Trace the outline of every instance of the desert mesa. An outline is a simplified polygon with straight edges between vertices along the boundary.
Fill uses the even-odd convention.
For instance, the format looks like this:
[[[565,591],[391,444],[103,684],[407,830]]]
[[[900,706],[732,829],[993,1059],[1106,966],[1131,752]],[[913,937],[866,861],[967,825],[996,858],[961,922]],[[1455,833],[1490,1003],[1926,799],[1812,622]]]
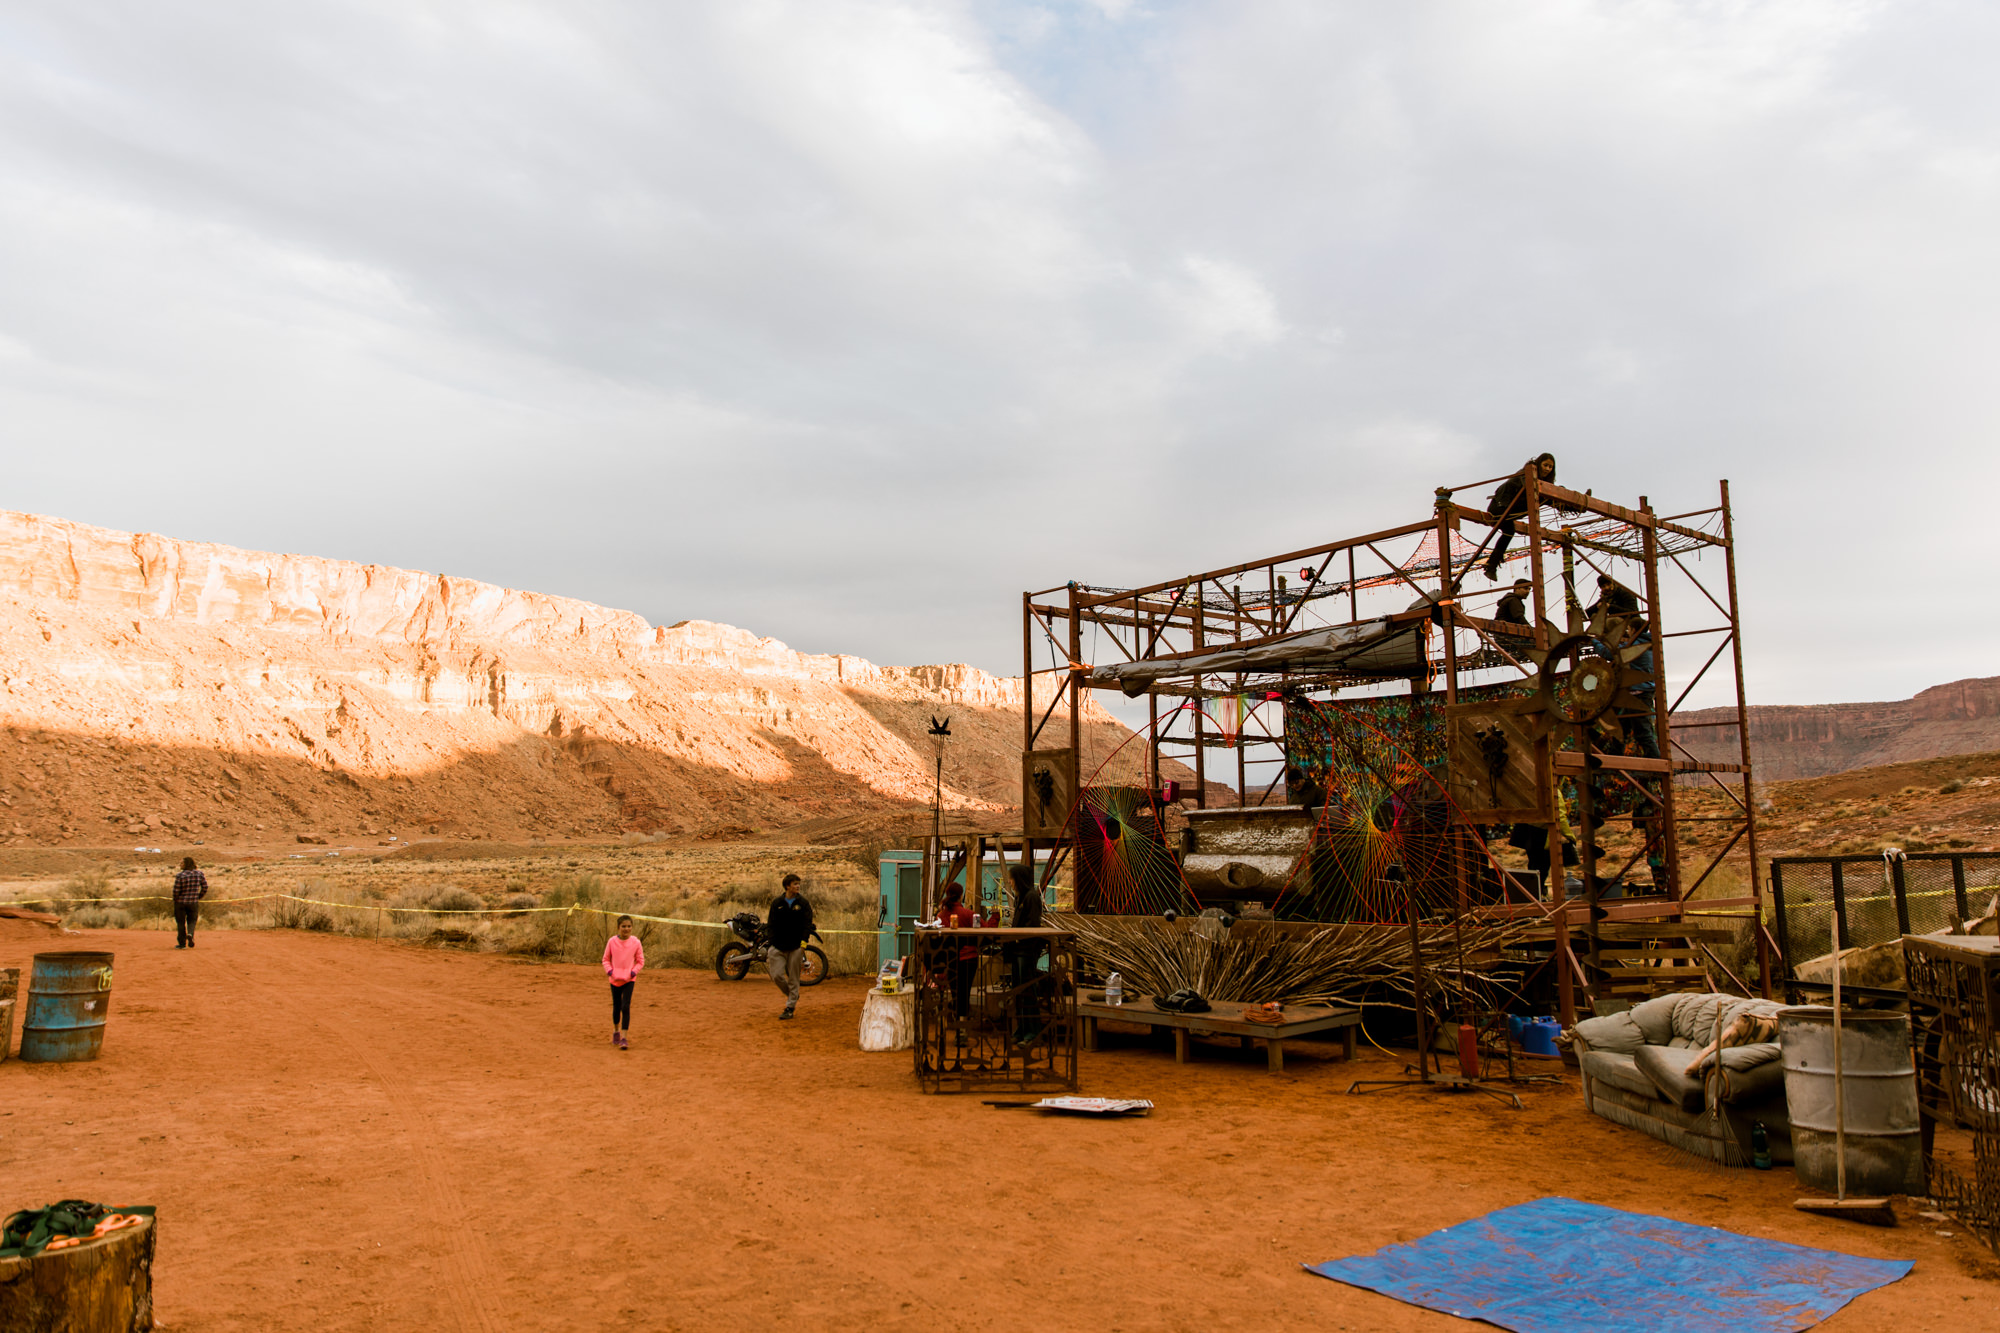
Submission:
[[[449,576],[117,531],[39,515],[0,512],[0,744],[6,748],[0,829],[7,841],[84,846],[127,840],[260,842],[402,836],[601,838],[622,833],[725,837],[784,831],[794,840],[862,834],[873,823],[929,809],[935,770],[925,730],[940,710],[953,717],[942,795],[946,808],[998,815],[1017,804],[1024,682],[959,664],[884,667],[854,656],[805,654],[736,627],[696,620],[657,627],[631,612]],[[1095,705],[1085,714],[1085,747],[1108,752],[1131,733]]]

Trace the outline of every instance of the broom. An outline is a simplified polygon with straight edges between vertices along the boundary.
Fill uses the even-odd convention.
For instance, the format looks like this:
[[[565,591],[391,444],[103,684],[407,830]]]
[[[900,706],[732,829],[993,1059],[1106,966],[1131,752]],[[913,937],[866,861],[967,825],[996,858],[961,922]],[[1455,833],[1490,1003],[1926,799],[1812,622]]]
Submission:
[[[1833,922],[1833,970],[1832,993],[1834,1042],[1834,1075],[1836,1135],[1836,1197],[1832,1199],[1803,1197],[1795,1200],[1795,1209],[1873,1225],[1894,1225],[1894,1215],[1889,1198],[1846,1198],[1845,1117],[1844,1076],[1842,1041],[1842,961],[1839,916],[1836,912]]]

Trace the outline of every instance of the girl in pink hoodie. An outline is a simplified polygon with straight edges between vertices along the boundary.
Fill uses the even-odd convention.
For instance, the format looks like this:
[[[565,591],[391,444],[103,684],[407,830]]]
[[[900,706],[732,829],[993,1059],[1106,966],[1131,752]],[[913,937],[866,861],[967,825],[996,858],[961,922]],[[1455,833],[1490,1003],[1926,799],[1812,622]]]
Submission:
[[[629,1027],[632,995],[636,976],[644,967],[643,943],[633,935],[633,922],[631,916],[620,916],[617,922],[617,934],[606,941],[602,962],[611,984],[613,1016],[612,1042],[619,1050],[629,1049],[626,1031]]]

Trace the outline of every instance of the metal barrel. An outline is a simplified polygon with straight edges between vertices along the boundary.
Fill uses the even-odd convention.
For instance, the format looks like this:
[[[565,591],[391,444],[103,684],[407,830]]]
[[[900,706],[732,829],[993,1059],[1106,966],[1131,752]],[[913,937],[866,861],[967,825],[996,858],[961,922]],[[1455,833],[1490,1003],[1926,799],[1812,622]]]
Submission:
[[[108,952],[65,951],[34,954],[19,1057],[24,1061],[65,1062],[95,1059],[100,1052],[110,1003],[114,955]]]
[[[1842,1010],[1841,1052],[1848,1196],[1923,1195],[1925,1187],[1909,1017],[1905,1014]],[[1798,1006],[1780,1012],[1779,1029],[1796,1176],[1803,1186],[1835,1193],[1839,1158],[1836,1129],[1833,1010],[1824,1006]]]

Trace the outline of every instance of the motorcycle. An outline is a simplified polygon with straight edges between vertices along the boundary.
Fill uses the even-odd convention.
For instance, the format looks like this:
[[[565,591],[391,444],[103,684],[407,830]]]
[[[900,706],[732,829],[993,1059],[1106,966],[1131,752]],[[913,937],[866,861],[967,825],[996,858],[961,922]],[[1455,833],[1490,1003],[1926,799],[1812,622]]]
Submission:
[[[742,980],[753,965],[767,965],[770,947],[766,922],[754,913],[744,912],[732,916],[726,923],[738,938],[722,945],[715,956],[714,967],[719,980]],[[830,974],[830,964],[824,951],[815,945],[806,944],[801,962],[799,981],[801,986],[816,986]]]

